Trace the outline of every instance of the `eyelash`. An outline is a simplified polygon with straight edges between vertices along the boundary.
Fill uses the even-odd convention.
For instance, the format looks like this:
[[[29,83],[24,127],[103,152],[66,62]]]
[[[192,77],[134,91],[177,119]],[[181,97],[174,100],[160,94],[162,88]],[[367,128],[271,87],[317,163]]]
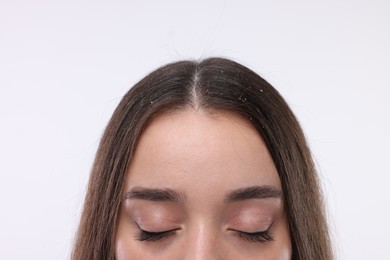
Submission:
[[[256,232],[251,233],[239,231],[235,231],[237,235],[237,236],[246,241],[251,242],[257,242],[264,243],[272,241],[273,239],[270,235],[268,230],[264,231]]]
[[[137,234],[136,239],[140,241],[149,241],[153,242],[167,238],[175,234],[175,232],[177,229],[159,232],[151,232],[140,229],[139,233]]]
[[[246,241],[251,242],[257,242],[264,243],[269,242],[273,240],[269,233],[269,229],[265,231],[255,232],[251,233],[234,230],[233,230],[238,237]],[[175,235],[175,232],[177,229],[159,232],[151,232],[140,229],[140,232],[137,234],[136,239],[140,241],[146,241],[155,242],[169,237]]]

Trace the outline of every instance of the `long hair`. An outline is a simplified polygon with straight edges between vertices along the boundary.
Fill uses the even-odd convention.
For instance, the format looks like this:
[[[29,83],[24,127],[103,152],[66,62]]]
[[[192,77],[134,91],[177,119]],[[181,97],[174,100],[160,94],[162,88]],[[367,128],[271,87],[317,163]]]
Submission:
[[[114,112],[105,130],[98,149],[91,174],[80,223],[72,255],[72,260],[99,259],[114,259],[116,226],[126,172],[132,160],[138,140],[143,130],[151,119],[166,111],[179,110],[190,106],[195,109],[231,111],[247,119],[257,130],[264,140],[276,166],[283,189],[292,246],[292,260],[324,260],[333,259],[327,225],[323,207],[322,197],[314,164],[302,130],[296,118],[281,95],[265,80],[249,69],[233,61],[222,58],[209,58],[202,61],[182,61],[166,65],[149,74],[128,91]]]

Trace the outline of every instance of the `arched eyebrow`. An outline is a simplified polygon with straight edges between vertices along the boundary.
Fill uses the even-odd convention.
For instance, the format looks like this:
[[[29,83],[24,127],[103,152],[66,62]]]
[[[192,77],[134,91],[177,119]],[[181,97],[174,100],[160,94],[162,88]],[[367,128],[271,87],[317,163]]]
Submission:
[[[269,186],[265,185],[266,186],[254,186],[237,189],[230,192],[225,196],[225,200],[224,200],[226,203],[245,200],[254,199],[258,199],[275,198],[280,199],[284,196],[283,195],[282,191],[277,188],[273,186]]]
[[[167,188],[162,189],[158,188],[152,188],[136,187],[125,193],[124,198],[125,199],[137,199],[142,200],[157,201],[164,202],[162,201],[167,201],[179,203],[183,203],[185,199],[184,195],[181,193],[171,189]]]

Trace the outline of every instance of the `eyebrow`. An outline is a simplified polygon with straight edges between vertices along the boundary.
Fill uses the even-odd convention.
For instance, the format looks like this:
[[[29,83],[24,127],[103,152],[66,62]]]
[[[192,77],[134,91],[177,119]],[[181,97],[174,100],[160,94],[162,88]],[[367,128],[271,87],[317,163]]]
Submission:
[[[163,189],[155,188],[150,188],[136,187],[125,193],[124,198],[125,199],[129,199],[134,200],[132,199],[146,200],[159,202],[163,202],[165,201],[170,202],[183,203],[184,201],[184,196],[183,194],[171,189],[167,188]]]
[[[135,200],[133,199],[161,202],[169,202],[184,203],[185,199],[184,194],[174,190],[167,188],[162,189],[158,188],[152,188],[136,187],[125,193],[124,198],[125,199]],[[274,198],[281,199],[283,195],[282,191],[273,186],[254,186],[237,189],[230,192],[225,196],[224,202],[227,203],[246,200],[255,199],[259,199]]]
[[[266,186],[256,186],[241,188],[230,192],[225,196],[225,200],[224,200],[226,203],[246,200],[253,199],[259,199],[274,198],[281,199],[283,195],[282,191],[273,186],[269,186],[265,185]]]

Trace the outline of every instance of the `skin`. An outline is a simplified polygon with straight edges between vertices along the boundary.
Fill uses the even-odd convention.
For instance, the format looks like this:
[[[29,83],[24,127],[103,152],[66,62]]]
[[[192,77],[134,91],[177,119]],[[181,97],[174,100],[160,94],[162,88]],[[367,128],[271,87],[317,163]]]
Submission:
[[[262,139],[250,122],[235,114],[224,111],[212,111],[196,110],[188,109],[159,116],[152,121],[141,136],[125,182],[123,199],[119,216],[115,242],[115,254],[117,260],[137,259],[291,259],[291,243],[284,205],[283,196],[277,196],[278,192],[282,193],[280,180],[273,161]],[[241,191],[253,187],[267,190],[264,194],[256,197],[231,198]],[[153,232],[171,231],[155,241],[140,240],[141,229]],[[261,237],[255,241],[241,236],[241,232],[268,232],[268,240]],[[177,197],[161,196],[155,193],[144,195],[151,189],[171,193]]]

